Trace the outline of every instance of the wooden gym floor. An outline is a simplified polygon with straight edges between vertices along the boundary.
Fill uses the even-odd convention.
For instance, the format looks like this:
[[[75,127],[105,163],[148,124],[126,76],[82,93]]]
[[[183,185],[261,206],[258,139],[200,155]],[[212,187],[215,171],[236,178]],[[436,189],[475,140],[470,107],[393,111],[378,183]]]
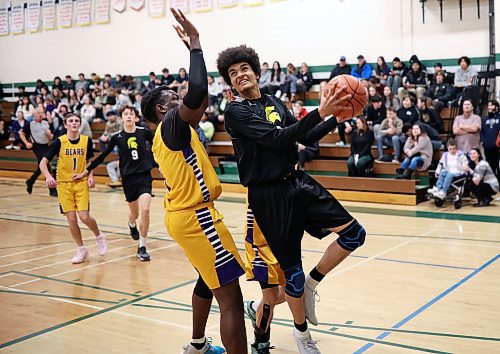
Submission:
[[[127,209],[121,189],[113,190],[101,185],[91,192],[91,213],[108,237],[109,253],[98,257],[92,235],[87,229],[82,232],[91,255],[88,262],[73,266],[70,261],[75,249],[64,218],[58,212],[57,200],[50,197],[40,181],[32,194],[27,196],[22,179],[0,178],[0,223],[2,232],[0,246],[0,353],[179,353],[190,337],[191,315],[190,298],[196,275],[180,248],[167,235],[163,224],[162,189],[155,189],[151,210],[151,229],[148,247],[152,260],[143,264],[135,258],[137,244],[128,236]],[[325,278],[319,288],[320,300],[316,308],[321,325],[310,328],[323,353],[402,353],[409,352],[446,353],[500,353],[500,219],[498,206],[478,210],[466,205],[458,212],[449,206],[438,211],[431,203],[409,207],[354,203],[343,203],[366,228],[368,234],[367,243]],[[216,203],[238,245],[243,248],[244,195],[227,193]],[[277,308],[271,338],[276,348],[272,353],[297,353],[291,336],[292,324],[288,308],[283,304]],[[303,264],[309,271],[333,237],[320,241],[307,236],[303,240]],[[207,327],[207,335],[220,345],[218,309],[215,302]],[[245,300],[258,298],[260,290],[256,283],[241,280]],[[251,324],[247,321],[248,339],[252,339]]]

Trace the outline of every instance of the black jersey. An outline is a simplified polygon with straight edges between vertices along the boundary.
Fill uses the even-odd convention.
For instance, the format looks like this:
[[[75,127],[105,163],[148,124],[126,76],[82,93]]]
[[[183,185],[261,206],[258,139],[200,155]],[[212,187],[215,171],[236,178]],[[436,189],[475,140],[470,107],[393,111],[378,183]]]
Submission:
[[[229,103],[225,111],[225,128],[232,140],[238,165],[239,174],[241,183],[245,186],[253,184],[282,180],[294,170],[294,166],[298,161],[296,142],[300,142],[307,146],[335,127],[336,119],[327,124],[322,124],[311,132],[311,130],[322,121],[317,109],[311,112],[302,121],[297,121],[293,115],[279,99],[269,95],[264,95],[260,98],[255,100],[237,100]]]
[[[136,129],[134,133],[128,133],[122,130],[112,136],[109,142],[107,149],[98,156],[90,165],[86,170],[90,171],[102,163],[107,155],[117,146],[119,150],[119,164],[120,172],[122,176],[146,172],[151,170],[153,161],[152,157],[151,146],[153,139],[153,134],[149,129],[136,126]]]

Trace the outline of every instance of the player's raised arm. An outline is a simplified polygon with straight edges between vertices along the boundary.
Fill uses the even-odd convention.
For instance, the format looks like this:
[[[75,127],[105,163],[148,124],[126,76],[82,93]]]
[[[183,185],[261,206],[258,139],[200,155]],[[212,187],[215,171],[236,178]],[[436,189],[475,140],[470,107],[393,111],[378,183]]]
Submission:
[[[179,109],[179,113],[182,120],[189,122],[191,126],[196,127],[208,105],[208,92],[207,71],[200,43],[198,30],[195,27],[184,15],[180,10],[174,9],[170,10],[179,24],[173,26],[181,39],[190,50],[190,58],[189,81],[188,91],[181,103]]]

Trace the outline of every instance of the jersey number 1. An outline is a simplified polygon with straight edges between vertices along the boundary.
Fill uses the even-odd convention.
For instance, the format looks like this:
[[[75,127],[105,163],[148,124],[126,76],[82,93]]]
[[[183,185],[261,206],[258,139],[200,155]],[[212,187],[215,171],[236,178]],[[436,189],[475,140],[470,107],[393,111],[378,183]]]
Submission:
[[[77,157],[73,158],[73,170],[76,171],[77,163],[77,158],[75,158]]]

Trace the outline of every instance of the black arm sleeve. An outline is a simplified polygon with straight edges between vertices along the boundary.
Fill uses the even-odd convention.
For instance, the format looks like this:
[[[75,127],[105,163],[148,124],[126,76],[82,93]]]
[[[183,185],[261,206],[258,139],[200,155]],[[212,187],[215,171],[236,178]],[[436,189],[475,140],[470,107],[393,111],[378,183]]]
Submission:
[[[259,144],[273,148],[280,149],[288,149],[290,145],[303,139],[309,131],[321,122],[321,118],[317,109],[311,112],[299,122],[293,124],[281,130],[270,122],[263,119],[258,116],[248,107],[240,103],[235,103],[231,102],[226,109],[225,114],[225,123],[232,132],[239,134]]]
[[[153,143],[153,139],[154,137],[153,133],[149,128],[148,126],[146,129],[145,127],[145,137],[146,141],[151,142],[149,143]]]
[[[60,139],[55,139],[52,144],[51,144],[49,149],[45,155],[44,157],[48,159],[50,162],[54,157],[54,156],[58,155],[60,151],[61,145]]]
[[[87,148],[87,152],[86,159],[87,161],[93,158],[94,156],[93,143],[91,138],[88,139]]]
[[[183,100],[184,105],[189,108],[195,110],[201,107],[204,98],[208,93],[207,71],[202,50],[200,49],[193,49],[190,53],[189,85],[187,93]]]
[[[314,128],[309,132],[307,134],[304,139],[298,141],[305,146],[309,146],[316,142],[317,142],[338,126],[337,120],[334,116],[329,119],[321,123]]]
[[[161,127],[161,131],[162,139],[166,146],[171,150],[175,151],[179,151],[183,149],[189,145],[191,140],[191,134],[189,122],[187,122],[181,119],[179,113],[179,107],[175,107],[167,112],[165,116]]]
[[[91,171],[104,162],[105,158],[112,152],[117,143],[117,135],[113,135],[110,140],[107,147],[97,158],[93,160],[89,166],[88,165],[87,169],[89,172]],[[92,157],[94,156],[92,147],[89,147],[87,151],[87,160],[88,160]],[[91,151],[92,156],[89,157],[89,151]],[[91,139],[89,139],[89,142],[91,142]]]

